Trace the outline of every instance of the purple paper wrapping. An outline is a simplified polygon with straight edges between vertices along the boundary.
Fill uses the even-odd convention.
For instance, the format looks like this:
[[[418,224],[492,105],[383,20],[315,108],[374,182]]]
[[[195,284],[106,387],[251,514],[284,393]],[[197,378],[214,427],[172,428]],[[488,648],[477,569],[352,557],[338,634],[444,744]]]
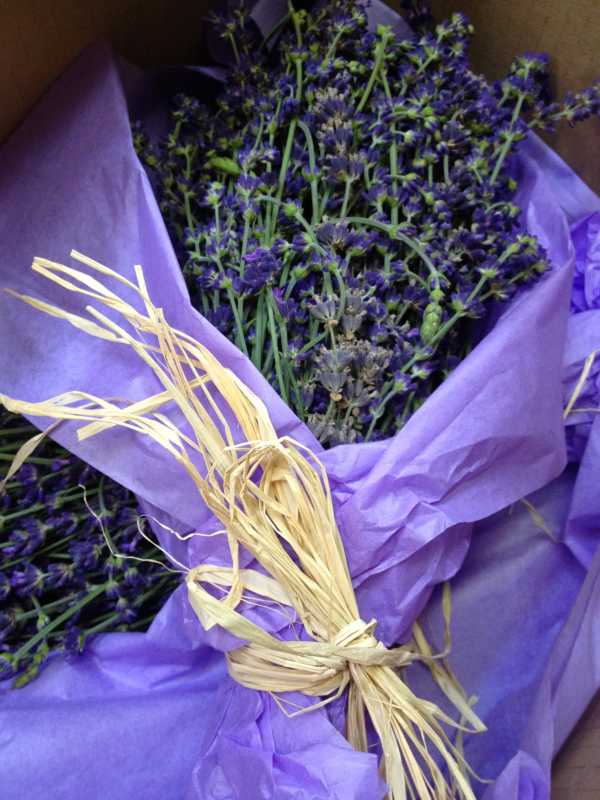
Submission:
[[[475,524],[471,547],[461,570],[453,582],[452,665],[463,685],[480,698],[475,708],[491,730],[486,736],[467,739],[464,753],[472,766],[482,777],[497,777],[492,786],[475,788],[487,800],[526,800],[550,797],[550,764],[600,685],[600,511],[597,487],[600,464],[596,413],[571,414],[565,422],[570,464],[558,478],[528,498],[558,543],[535,525],[524,505],[518,504]],[[565,407],[581,374],[587,356],[600,346],[600,294],[597,281],[600,243],[600,199],[585,186],[560,159],[535,136],[526,142],[525,155],[541,167],[568,221],[577,259],[564,353],[563,392]],[[600,408],[600,392],[598,363],[594,363],[575,408]],[[441,598],[437,590],[428,607],[431,618],[441,625]],[[421,671],[413,688],[436,693]]]
[[[546,782],[550,757],[535,722],[551,709],[542,692],[534,708],[532,688],[564,685],[543,670],[562,670],[578,646],[590,660],[595,652],[577,636],[594,606],[594,577],[590,570],[587,593],[564,628],[584,578],[584,567],[563,547],[544,537],[521,512],[507,521],[498,517],[502,509],[556,477],[565,465],[561,377],[574,251],[566,224],[596,210],[589,196],[565,214],[555,196],[577,183],[571,174],[541,163],[549,155],[535,141],[516,165],[525,224],[548,249],[555,269],[508,307],[492,331],[395,439],[376,444],[345,446],[321,454],[329,476],[362,616],[378,618],[378,635],[386,644],[404,638],[436,585],[457,572],[467,552],[472,522],[497,514],[475,527],[475,541],[456,583],[453,664],[468,690],[482,697],[478,710],[492,732],[468,742],[465,751],[483,777],[502,775],[503,786],[537,770]],[[218,630],[206,636],[179,589],[147,634],[105,634],[68,665],[57,658],[33,684],[18,692],[5,692],[0,710],[0,785],[10,798],[161,798],[330,798],[372,800],[382,795],[374,756],[353,752],[322,710],[288,720],[269,698],[231,684],[222,659],[206,642],[225,650],[239,643]],[[318,444],[237,349],[193,311],[153,194],[131,146],[126,105],[117,67],[106,44],[89,47],[0,153],[0,282],[80,312],[85,304],[46,285],[27,269],[34,254],[64,261],[73,247],[131,277],[134,263],[143,264],[150,293],[179,328],[205,344],[265,401],[277,429],[320,451]],[[0,296],[0,333],[6,345],[0,352],[0,390],[10,396],[39,401],[73,388],[135,400],[157,391],[157,383],[125,349],[93,339],[4,295]],[[122,429],[79,443],[73,426],[63,425],[55,436],[68,448],[132,490],[153,513],[181,531],[215,529],[188,477],[153,445]],[[217,539],[193,539],[188,547],[169,538],[162,541],[189,565],[222,558]],[[566,366],[574,370],[587,354],[569,322],[574,357]],[[546,604],[543,579],[526,586],[534,573],[561,587]],[[271,631],[282,627],[276,616],[253,611]],[[572,491],[568,484],[554,513],[559,523]],[[595,678],[575,690],[580,705],[588,699]],[[128,91],[135,93],[136,73],[128,69]],[[588,250],[578,246],[578,269]],[[557,722],[560,739],[570,722]],[[587,554],[593,550],[593,537],[587,536]],[[579,507],[588,508],[584,489]]]
[[[576,266],[565,358],[565,396],[570,396],[577,382],[587,356],[600,349],[600,211],[594,210],[572,226],[571,233],[576,251]],[[597,487],[600,470],[600,417],[597,412],[572,413],[567,420],[567,431],[570,459],[580,463],[578,480],[573,493],[568,524],[565,533],[565,542],[586,570],[590,565],[597,547],[600,524],[600,499]],[[600,357],[592,365],[589,376],[577,403],[578,408],[598,408],[600,404]]]

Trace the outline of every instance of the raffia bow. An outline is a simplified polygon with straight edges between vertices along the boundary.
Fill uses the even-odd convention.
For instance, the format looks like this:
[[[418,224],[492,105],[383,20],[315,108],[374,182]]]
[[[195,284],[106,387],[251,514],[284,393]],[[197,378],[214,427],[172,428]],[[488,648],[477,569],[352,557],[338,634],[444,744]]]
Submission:
[[[226,654],[231,677],[248,687],[274,693],[296,691],[324,699],[299,714],[329,703],[348,688],[347,739],[358,750],[368,752],[365,713],[367,709],[383,749],[380,773],[389,786],[392,800],[414,797],[446,800],[459,791],[464,798],[474,799],[462,757],[452,746],[439,722],[459,727],[434,704],[415,696],[398,673],[415,660],[425,660],[440,686],[477,733],[484,729],[442,655],[434,656],[417,622],[410,646],[387,649],[374,636],[375,621],[365,623],[360,617],[341,538],[335,521],[327,474],[314,454],[288,437],[278,438],[262,401],[194,339],[170,327],[148,297],[141,268],[136,266],[137,286],[109,269],[75,252],[71,256],[134,290],[144,301],[146,314],[142,314],[86,273],[42,259],[35,259],[33,269],[70,290],[83,293],[120,313],[139,333],[136,338],[90,305],[87,310],[98,322],[69,313],[34,298],[16,295],[35,307],[66,320],[90,334],[131,346],[160,379],[166,390],[146,400],[125,406],[75,391],[42,403],[26,403],[0,395],[0,401],[11,411],[59,419],[79,420],[88,423],[77,431],[80,441],[118,424],[151,436],[185,466],[205,502],[225,527],[232,555],[232,568],[203,565],[189,570],[186,579],[190,602],[205,628],[217,624],[249,643]],[[284,641],[275,638],[235,610],[247,591],[282,609],[292,608],[308,640]],[[173,400],[183,412],[193,435],[179,430],[159,409]],[[213,390],[232,409],[245,442],[236,443]],[[239,546],[246,548],[268,573],[239,568]],[[32,448],[23,446],[6,479],[17,470]],[[434,745],[448,771],[450,784],[426,744]],[[204,478],[189,453],[201,454],[208,472]],[[446,651],[448,644],[449,590],[445,587]],[[228,592],[219,599],[205,589],[204,583]],[[151,345],[144,341],[147,334],[157,338]]]

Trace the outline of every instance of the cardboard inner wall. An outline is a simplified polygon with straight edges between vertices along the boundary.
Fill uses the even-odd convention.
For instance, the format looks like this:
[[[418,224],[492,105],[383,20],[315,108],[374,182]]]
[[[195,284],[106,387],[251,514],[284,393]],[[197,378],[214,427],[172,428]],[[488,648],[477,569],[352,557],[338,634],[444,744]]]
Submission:
[[[473,71],[482,73],[490,80],[497,80],[506,76],[514,58],[530,50],[550,53],[551,84],[555,99],[561,100],[568,91],[577,91],[589,85],[600,77],[600,0],[429,0],[437,23],[449,17],[458,9],[468,16],[475,27],[475,35],[471,43],[471,60]],[[544,138],[596,193],[600,194],[600,118],[594,117],[585,124],[572,129],[564,121],[554,134],[543,134]],[[389,0],[388,5],[393,6],[393,0]]]
[[[14,130],[43,94],[89,42],[100,36],[108,37],[123,56],[142,67],[165,63],[198,63],[203,58],[203,19],[211,0],[87,0],[26,0],[0,0],[0,144]],[[460,9],[469,16],[477,31],[472,44],[472,66],[492,80],[504,77],[515,56],[532,49],[550,52],[553,89],[558,97],[588,85],[600,75],[600,0],[432,0],[431,5],[438,22]],[[556,134],[545,138],[591,187],[600,194],[600,120],[596,118],[571,131],[565,122]],[[396,0],[385,0],[392,7],[398,7]]]
[[[210,0],[24,0],[0,0],[0,145],[8,137],[52,84],[77,57],[86,44],[100,37],[108,38],[120,54],[138,66],[145,67],[161,64],[194,64],[205,60],[203,19],[210,5]]]

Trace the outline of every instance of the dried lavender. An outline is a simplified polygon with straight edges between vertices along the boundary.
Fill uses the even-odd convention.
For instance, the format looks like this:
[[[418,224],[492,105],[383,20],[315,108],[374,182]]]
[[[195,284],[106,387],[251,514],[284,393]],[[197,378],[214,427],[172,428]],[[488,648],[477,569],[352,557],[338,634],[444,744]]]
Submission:
[[[468,69],[467,40],[473,29],[462,13],[427,33],[431,18],[427,4],[405,0],[415,34],[398,43],[389,27],[368,33],[365,8],[355,1],[318,3],[311,12],[291,10],[274,32],[281,35],[272,53],[258,40],[243,2],[228,16],[212,15],[213,33],[231,44],[234,56],[217,112],[186,96],[176,98],[173,133],[163,142],[152,145],[138,123],[133,125],[135,150],[155,174],[163,215],[172,234],[194,306],[245,353],[325,446],[393,436],[469,352],[473,320],[482,318],[493,301],[510,301],[519,286],[534,283],[549,266],[536,238],[519,231],[519,210],[511,201],[517,187],[505,168],[530,127],[550,129],[564,117],[571,125],[600,109],[600,90],[597,84],[557,106],[550,98],[546,55],[528,53],[515,62],[507,79],[491,85]]]
[[[76,458],[49,439],[6,485],[6,491],[0,498],[0,680],[19,674],[13,685],[22,686],[35,676],[52,651],[60,650],[68,657],[82,651],[88,636],[108,630],[145,630],[169,595],[179,583],[179,576],[165,569],[161,552],[141,536],[135,497],[124,488]],[[5,474],[17,450],[36,430],[23,417],[9,413],[0,405],[0,478]],[[113,552],[155,561],[140,561],[111,555],[107,539],[111,542]]]

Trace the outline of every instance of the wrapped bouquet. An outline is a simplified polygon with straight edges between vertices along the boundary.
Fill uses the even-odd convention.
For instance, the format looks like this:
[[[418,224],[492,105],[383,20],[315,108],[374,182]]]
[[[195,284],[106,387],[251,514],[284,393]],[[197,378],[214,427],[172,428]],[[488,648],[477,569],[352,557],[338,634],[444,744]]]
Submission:
[[[578,259],[573,321],[596,313],[589,260],[600,202],[530,137],[518,157],[509,159],[530,127],[583,118],[598,109],[595,88],[553,105],[548,95],[544,56],[519,58],[508,80],[490,87],[467,70],[468,22],[459,14],[433,33],[411,32],[382,8],[329,3],[308,14],[291,9],[274,27],[260,2],[250,16],[242,6],[215,24],[233,59],[216,112],[186,96],[177,103],[174,132],[154,146],[162,104],[150,79],[114,59],[103,44],[89,49],[2,152],[2,196],[10,207],[3,229],[2,283],[34,308],[5,295],[0,301],[3,341],[0,389],[6,407],[30,416],[89,421],[85,429],[69,421],[51,430],[54,439],[74,454],[133,493],[168,555],[189,576],[148,631],[92,640],[79,660],[52,660],[35,682],[5,700],[6,774],[14,797],[100,796],[377,798],[402,797],[480,796],[486,785],[469,785],[466,761],[484,780],[499,777],[485,796],[499,798],[529,782],[545,789],[553,744],[539,736],[581,643],[576,634],[593,605],[594,569],[566,625],[595,549],[589,487],[565,467],[562,372],[575,254],[567,223],[573,222]],[[27,611],[39,628],[27,644],[4,647],[4,663],[17,672],[26,653],[47,656],[49,634],[94,599],[112,592],[120,607],[104,608],[100,625],[120,624],[135,601],[114,589],[114,572],[130,570],[137,535],[128,514],[117,547],[106,529],[110,568],[77,585],[77,576],[45,554],[47,566],[24,565],[31,537],[11,535],[9,559],[22,559],[5,589],[35,599],[46,584],[74,586],[60,623]],[[578,322],[568,327],[567,401],[593,344],[595,326]],[[451,664],[491,734],[466,740],[444,724],[483,729],[447,662],[449,595],[436,587],[457,574]],[[569,454],[593,475],[591,414],[576,417]],[[38,258],[35,271],[54,279],[49,285],[21,267],[34,251],[61,262],[73,246],[86,253],[87,272]],[[166,578],[146,564],[122,582],[141,597],[140,583]],[[561,475],[555,486],[510,515],[502,510]],[[65,767],[65,759],[92,758],[103,754],[85,777]],[[136,157],[129,131],[126,95],[132,116],[146,119],[134,128],[135,146],[150,170],[150,182]],[[46,495],[33,477],[24,507]],[[109,308],[91,319],[86,309],[90,296]],[[572,493],[564,547],[539,527],[561,535]],[[104,528],[100,504],[86,544]],[[427,23],[426,10],[412,8],[415,29]],[[206,83],[221,77],[214,69],[191,74]],[[44,778],[27,769],[43,752]],[[429,600],[431,624],[416,621]],[[550,582],[561,589],[540,603]],[[150,767],[160,749],[161,777]],[[90,739],[73,744],[83,728]]]

